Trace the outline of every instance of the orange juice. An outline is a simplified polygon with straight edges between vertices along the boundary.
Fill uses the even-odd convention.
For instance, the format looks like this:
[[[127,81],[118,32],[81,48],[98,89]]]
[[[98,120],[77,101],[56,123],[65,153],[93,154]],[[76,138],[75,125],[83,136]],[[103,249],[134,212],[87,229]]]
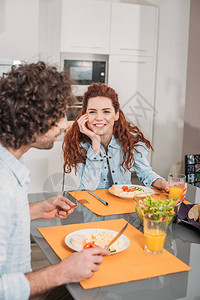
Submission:
[[[154,229],[150,229],[144,234],[146,239],[146,246],[149,251],[154,252],[161,252],[163,249],[166,236],[166,233],[160,230]]]
[[[169,195],[172,195],[177,197],[181,199],[182,199],[182,195],[184,190],[184,187],[174,186],[169,186]]]

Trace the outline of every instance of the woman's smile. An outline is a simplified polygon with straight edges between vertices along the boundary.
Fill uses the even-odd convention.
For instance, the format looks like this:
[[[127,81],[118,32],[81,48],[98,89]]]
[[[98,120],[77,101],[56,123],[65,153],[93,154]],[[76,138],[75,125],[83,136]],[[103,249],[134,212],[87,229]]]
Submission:
[[[99,127],[103,127],[107,125],[105,124],[93,124],[93,126]]]

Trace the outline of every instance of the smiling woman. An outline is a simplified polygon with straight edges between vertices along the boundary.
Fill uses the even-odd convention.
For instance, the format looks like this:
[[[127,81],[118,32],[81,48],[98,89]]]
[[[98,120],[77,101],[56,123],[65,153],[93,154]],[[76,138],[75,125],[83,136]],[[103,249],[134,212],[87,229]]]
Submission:
[[[65,163],[64,168],[66,173],[70,173],[73,167],[78,172],[80,179],[80,184],[79,189],[92,190],[111,187],[114,184],[131,184],[131,173],[134,169],[139,179],[146,185],[149,186],[153,185],[159,188],[167,189],[167,182],[152,170],[146,158],[148,151],[153,148],[150,143],[138,128],[127,121],[120,107],[117,94],[113,89],[104,84],[98,83],[94,83],[89,86],[83,97],[83,105],[81,115],[77,118],[72,127],[65,135],[63,145]]]

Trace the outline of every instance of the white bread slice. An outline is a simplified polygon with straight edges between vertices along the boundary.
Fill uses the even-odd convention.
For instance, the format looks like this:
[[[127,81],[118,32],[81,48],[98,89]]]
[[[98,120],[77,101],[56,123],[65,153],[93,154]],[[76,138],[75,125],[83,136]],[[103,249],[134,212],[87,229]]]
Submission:
[[[188,213],[188,217],[191,219],[194,219],[195,221],[199,219],[200,221],[199,216],[200,218],[200,204],[196,205],[195,205],[190,209]]]
[[[110,188],[110,190],[113,194],[117,195],[121,195],[120,194],[122,191],[123,190],[114,185],[113,184]]]
[[[85,240],[83,236],[79,234],[76,234],[72,235],[70,240],[72,245],[78,248],[82,248],[81,249],[83,248],[85,244]]]

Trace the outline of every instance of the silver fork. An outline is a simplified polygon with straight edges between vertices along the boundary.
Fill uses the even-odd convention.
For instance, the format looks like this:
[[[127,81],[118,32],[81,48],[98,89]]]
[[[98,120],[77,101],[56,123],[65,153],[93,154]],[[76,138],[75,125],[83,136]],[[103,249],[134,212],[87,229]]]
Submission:
[[[71,207],[69,210],[71,209],[75,209],[79,204],[83,205],[81,204],[89,203],[89,201],[85,199],[82,199],[78,200],[73,196],[69,193],[67,192],[69,191],[63,191],[63,196],[66,197],[71,201],[76,203],[78,203],[72,206]]]
[[[73,207],[72,205],[69,210],[71,209],[75,209],[79,204],[83,205],[81,204],[89,203],[89,201],[85,199],[79,199],[81,200],[77,200],[77,205],[76,203]]]

